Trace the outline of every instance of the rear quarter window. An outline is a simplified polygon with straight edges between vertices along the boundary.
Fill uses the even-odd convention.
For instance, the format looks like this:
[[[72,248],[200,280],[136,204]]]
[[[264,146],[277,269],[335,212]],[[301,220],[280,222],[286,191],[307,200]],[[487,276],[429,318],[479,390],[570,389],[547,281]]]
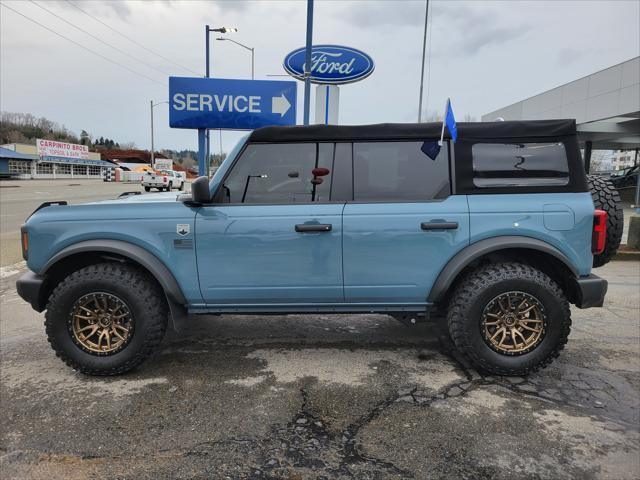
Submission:
[[[559,142],[548,143],[477,143],[472,146],[473,182],[474,186],[480,188],[566,186],[570,181],[567,155],[564,144]]]

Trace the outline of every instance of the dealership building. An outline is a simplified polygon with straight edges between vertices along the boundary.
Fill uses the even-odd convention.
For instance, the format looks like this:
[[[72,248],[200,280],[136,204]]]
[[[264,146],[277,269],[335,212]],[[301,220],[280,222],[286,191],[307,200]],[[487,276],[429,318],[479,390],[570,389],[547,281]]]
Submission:
[[[0,145],[0,172],[5,176],[9,176],[13,178],[28,179],[84,178],[103,178],[105,172],[116,167],[113,163],[101,159],[100,153],[88,151],[88,146],[50,140],[37,139],[36,145],[13,143]]]
[[[579,143],[584,150],[585,163],[588,171],[592,150],[612,150],[627,151],[640,149],[640,56],[629,60],[602,70],[518,102],[493,111],[482,116],[482,121],[547,119],[576,118]],[[637,158],[635,151],[625,156]]]

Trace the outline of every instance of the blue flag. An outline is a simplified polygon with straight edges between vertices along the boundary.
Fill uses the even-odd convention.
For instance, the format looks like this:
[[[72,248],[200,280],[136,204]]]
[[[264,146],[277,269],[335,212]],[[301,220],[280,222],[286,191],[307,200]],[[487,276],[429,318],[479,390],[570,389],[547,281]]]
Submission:
[[[448,99],[447,104],[445,116],[445,122],[448,129],[450,133],[451,137],[454,142],[457,140],[457,128],[453,110],[452,109],[450,99]]]

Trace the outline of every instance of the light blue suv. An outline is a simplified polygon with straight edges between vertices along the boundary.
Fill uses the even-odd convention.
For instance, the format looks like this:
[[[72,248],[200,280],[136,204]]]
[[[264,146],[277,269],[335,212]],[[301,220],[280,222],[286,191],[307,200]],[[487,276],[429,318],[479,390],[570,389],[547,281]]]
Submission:
[[[211,180],[201,176],[193,183],[191,194],[168,193],[131,196],[83,205],[45,204],[26,221],[22,231],[23,251],[30,271],[17,282],[18,293],[38,311],[46,310],[46,332],[54,350],[69,366],[88,374],[113,376],[137,366],[159,345],[169,320],[178,331],[185,327],[191,314],[386,313],[408,324],[445,317],[452,342],[478,368],[498,374],[525,374],[547,365],[565,345],[570,329],[570,302],[581,308],[602,306],[607,287],[606,281],[590,273],[593,265],[603,264],[614,254],[620,240],[616,225],[607,225],[620,215],[614,192],[603,180],[590,193],[572,120],[459,124],[457,142],[438,142],[440,124],[390,124],[362,126],[269,127],[253,131],[236,146]]]

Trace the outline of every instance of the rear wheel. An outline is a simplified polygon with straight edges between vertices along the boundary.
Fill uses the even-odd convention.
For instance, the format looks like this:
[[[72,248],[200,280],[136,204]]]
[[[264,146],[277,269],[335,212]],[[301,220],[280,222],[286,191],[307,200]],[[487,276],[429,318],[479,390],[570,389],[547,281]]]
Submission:
[[[169,182],[167,189],[167,191],[172,191],[173,187],[173,186],[172,182]]]
[[[513,263],[503,263],[480,268],[468,275],[459,285],[453,295],[449,309],[447,321],[452,340],[457,349],[477,368],[490,373],[502,375],[524,375],[545,367],[557,357],[567,341],[571,323],[569,304],[557,284],[545,274],[525,264]]]
[[[604,251],[598,255],[594,255],[593,262],[593,267],[599,267],[605,265],[615,256],[621,241],[624,225],[623,210],[621,204],[621,199],[618,192],[610,181],[604,178],[589,174],[588,179],[591,195],[596,209],[600,209],[606,211],[608,215],[607,218],[605,246]]]
[[[56,287],[48,300],[45,324],[48,339],[57,356],[71,367],[83,373],[93,375],[114,375],[123,373],[136,367],[146,359],[160,343],[166,330],[168,311],[163,292],[145,273],[127,265],[112,263],[103,263],[86,267],[71,274]]]
[[[151,188],[147,186],[145,186],[144,189],[146,192],[149,192]]]

